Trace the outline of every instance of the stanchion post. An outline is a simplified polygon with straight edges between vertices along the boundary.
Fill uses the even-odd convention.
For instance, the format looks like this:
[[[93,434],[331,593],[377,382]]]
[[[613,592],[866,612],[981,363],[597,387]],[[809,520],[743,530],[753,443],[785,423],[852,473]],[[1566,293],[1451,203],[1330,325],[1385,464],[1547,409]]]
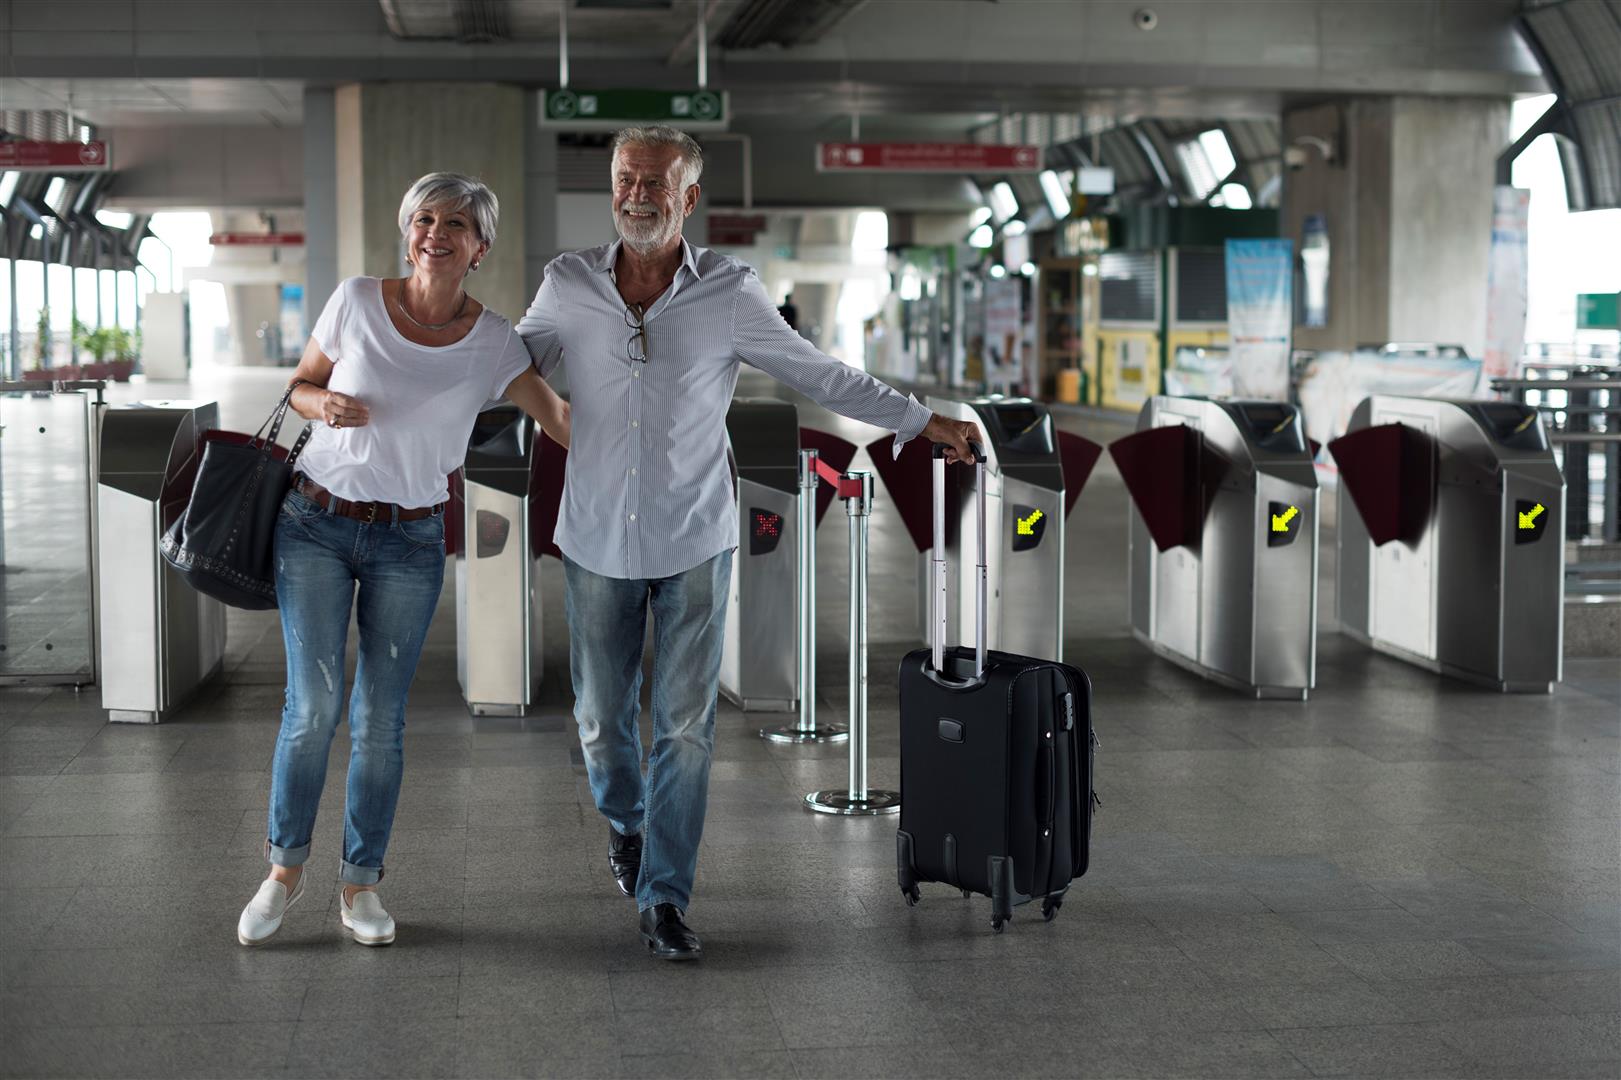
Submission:
[[[801,449],[799,459],[799,497],[796,547],[798,582],[797,586],[798,608],[797,656],[799,694],[799,716],[795,726],[780,726],[760,729],[761,738],[780,743],[832,743],[846,740],[850,734],[844,727],[836,725],[818,726],[816,720],[815,690],[816,682],[816,584],[816,497],[820,479],[817,468],[820,453],[814,449]]]
[[[873,488],[872,473],[852,471],[845,479],[859,484],[859,492],[845,497],[849,523],[851,563],[850,567],[849,754],[849,785],[847,789],[814,791],[805,797],[805,806],[813,811],[848,816],[868,816],[900,812],[900,793],[892,791],[868,789],[867,784],[867,598],[869,525]]]

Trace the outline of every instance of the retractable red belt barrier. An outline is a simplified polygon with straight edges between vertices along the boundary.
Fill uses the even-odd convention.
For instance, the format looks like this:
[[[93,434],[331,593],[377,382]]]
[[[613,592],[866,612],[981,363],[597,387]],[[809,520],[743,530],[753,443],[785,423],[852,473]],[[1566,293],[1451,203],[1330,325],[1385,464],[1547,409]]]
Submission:
[[[818,456],[815,463],[816,471],[823,481],[831,486],[837,497],[842,498],[860,497],[864,487],[859,479],[847,478]]]
[[[848,470],[857,450],[856,445],[828,432],[802,426],[799,430],[799,445],[802,450],[816,450],[821,461],[840,474]],[[835,489],[818,484],[816,492],[816,521],[819,526],[835,497]]]

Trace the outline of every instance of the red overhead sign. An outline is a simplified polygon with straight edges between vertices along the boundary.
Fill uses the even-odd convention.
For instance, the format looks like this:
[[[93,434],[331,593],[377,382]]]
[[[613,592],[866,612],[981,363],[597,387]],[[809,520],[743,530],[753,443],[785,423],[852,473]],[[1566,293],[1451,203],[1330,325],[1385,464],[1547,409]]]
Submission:
[[[209,243],[216,246],[280,246],[285,245],[302,246],[306,240],[303,232],[269,233],[224,232],[210,235]]]
[[[80,142],[76,141],[23,141],[0,141],[0,170],[29,171],[105,171],[108,167],[108,144],[103,141]]]
[[[817,166],[819,171],[952,172],[1039,172],[1042,167],[1041,147],[1029,145],[977,144],[969,143],[818,143]]]

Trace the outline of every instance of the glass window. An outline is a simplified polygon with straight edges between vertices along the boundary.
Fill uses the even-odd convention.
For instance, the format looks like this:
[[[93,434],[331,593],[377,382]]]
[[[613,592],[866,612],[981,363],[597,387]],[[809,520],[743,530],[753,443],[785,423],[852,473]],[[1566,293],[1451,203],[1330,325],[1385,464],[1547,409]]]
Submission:
[[[1224,179],[1232,174],[1236,166],[1236,161],[1224,132],[1219,129],[1211,129],[1199,134],[1199,144],[1217,180]]]
[[[117,298],[116,291],[117,287],[116,272],[111,270],[99,270],[100,283],[101,325],[108,326],[117,325],[118,321],[116,310]]]
[[[127,229],[133,220],[133,215],[127,212],[114,211],[104,209],[98,211],[96,215],[97,221],[110,228],[119,229]]]
[[[98,327],[98,311],[96,294],[97,272],[94,268],[77,268],[74,273],[77,292],[75,299],[75,315],[79,322],[90,328]]]
[[[1231,209],[1252,209],[1253,201],[1246,185],[1234,182],[1223,184],[1218,197],[1222,200],[1222,204]],[[1216,201],[1214,196],[1212,202]]]
[[[142,239],[137,250],[138,261],[150,270],[155,281],[154,288],[158,291],[176,291],[176,286],[171,249],[160,238],[149,236]]]
[[[73,317],[72,292],[72,268],[56,263],[48,265],[50,304],[50,318],[53,336],[60,336],[60,344],[66,348]]]
[[[131,271],[121,271],[116,274],[118,293],[118,325],[127,330],[133,331],[137,324],[136,316],[138,291],[135,272]]]
[[[10,200],[15,191],[20,179],[20,172],[8,171],[0,175],[0,207],[9,205]]]
[[[57,176],[52,178],[48,185],[44,198],[45,204],[59,216],[63,213],[66,203],[64,197],[67,185],[66,178]]]
[[[1199,140],[1193,139],[1177,144],[1177,156],[1190,191],[1197,200],[1204,201],[1216,188],[1219,180],[1205,151]]]

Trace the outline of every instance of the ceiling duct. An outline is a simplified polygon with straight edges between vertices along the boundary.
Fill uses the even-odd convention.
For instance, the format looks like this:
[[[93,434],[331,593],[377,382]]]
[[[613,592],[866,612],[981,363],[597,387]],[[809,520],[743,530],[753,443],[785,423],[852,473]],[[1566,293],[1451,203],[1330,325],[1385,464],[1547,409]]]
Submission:
[[[867,0],[746,0],[719,36],[716,43],[726,49],[748,49],[773,44],[786,47],[814,43],[846,17],[864,4]]]
[[[1621,207],[1621,62],[1621,0],[1525,0],[1518,24],[1523,37],[1537,57],[1548,82],[1560,98],[1553,114],[1539,124],[1539,131],[1557,135],[1571,211]]]
[[[508,0],[378,0],[389,30],[394,37],[405,40],[451,40],[468,44],[503,42],[512,39]]]

